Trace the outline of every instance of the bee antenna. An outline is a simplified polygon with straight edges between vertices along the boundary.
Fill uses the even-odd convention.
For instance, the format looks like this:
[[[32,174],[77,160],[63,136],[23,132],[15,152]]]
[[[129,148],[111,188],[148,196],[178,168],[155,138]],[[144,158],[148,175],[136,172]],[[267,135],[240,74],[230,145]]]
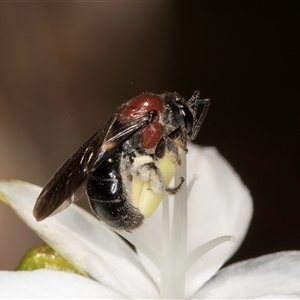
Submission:
[[[201,127],[204,121],[209,109],[211,101],[210,102],[210,98],[202,99],[200,99],[200,90],[199,92],[198,90],[194,92],[192,96],[188,101],[188,105],[196,112],[199,105],[204,105],[204,106],[200,115],[197,121],[194,125],[193,127],[191,139],[195,139],[198,134]]]

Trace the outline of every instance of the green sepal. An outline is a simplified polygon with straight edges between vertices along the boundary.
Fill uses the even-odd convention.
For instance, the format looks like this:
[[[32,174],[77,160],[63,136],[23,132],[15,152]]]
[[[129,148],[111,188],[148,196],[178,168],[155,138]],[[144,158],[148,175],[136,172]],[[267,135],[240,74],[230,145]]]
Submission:
[[[64,258],[58,253],[48,245],[43,245],[32,248],[28,251],[22,258],[15,270],[17,271],[24,270],[48,269],[65,271],[67,272],[76,273],[85,277],[89,277],[85,272],[79,269],[72,264]]]

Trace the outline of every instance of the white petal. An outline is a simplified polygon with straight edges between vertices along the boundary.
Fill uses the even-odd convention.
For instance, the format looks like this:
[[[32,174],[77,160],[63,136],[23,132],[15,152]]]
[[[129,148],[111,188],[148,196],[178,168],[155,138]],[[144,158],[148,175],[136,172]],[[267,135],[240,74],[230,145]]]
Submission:
[[[287,252],[281,252],[267,255],[237,263],[229,266],[220,271],[194,295],[194,299],[203,298],[251,298],[264,297],[274,295],[294,294],[299,296],[300,288],[300,251],[291,251]]]
[[[0,181],[0,192],[6,199],[17,213],[29,227],[33,229],[37,234],[59,253],[75,265],[84,270],[93,278],[116,291],[121,291],[126,297],[133,298],[144,297],[148,298],[157,296],[157,291],[155,286],[140,264],[136,255],[116,234],[104,226],[93,216],[74,204],[64,211],[41,222],[37,222],[32,215],[32,209],[36,199],[42,188],[20,181]]]
[[[262,297],[254,298],[257,299],[300,299],[300,297],[294,294],[293,295],[279,294],[270,294],[272,295],[267,295]]]
[[[188,249],[191,250],[204,243],[219,236],[226,235],[234,235],[238,240],[234,243],[227,243],[217,247],[208,253],[195,264],[190,270],[187,275],[186,296],[189,297],[201,286],[215,274],[224,263],[239,247],[245,235],[249,225],[252,214],[252,200],[249,192],[242,182],[240,178],[233,169],[222,156],[218,153],[216,149],[211,147],[200,147],[193,144],[189,144],[187,158],[187,164],[188,184],[193,178],[195,174],[199,177],[194,184],[189,200],[188,207]],[[146,239],[149,244],[154,246],[156,250],[160,251],[161,227],[161,205],[153,216],[147,220],[141,229],[134,233],[142,239]],[[145,256],[139,253],[141,260],[148,271],[159,286],[159,272]]]
[[[228,242],[223,244],[210,251],[195,264],[187,275],[187,285],[186,294],[189,297],[201,286],[216,273],[219,269],[239,247],[248,229],[252,215],[252,199],[248,190],[244,185],[238,175],[223,157],[218,153],[216,149],[211,147],[201,148],[190,143],[189,148],[188,168],[189,167],[188,175],[198,174],[199,178],[195,183],[189,201],[189,213],[188,220],[189,232],[188,241],[191,242],[190,248],[194,248],[199,245],[219,236],[226,235],[233,235],[236,239],[236,243]]]
[[[120,294],[101,284],[95,281],[85,277],[71,273],[41,269],[42,270],[30,271],[20,271],[16,272],[10,271],[0,271],[0,287],[1,285],[0,297],[8,299],[48,299],[59,298],[57,299],[68,298],[73,299],[77,298],[85,299],[89,298],[100,299],[106,298],[115,299],[125,299],[124,295]]]

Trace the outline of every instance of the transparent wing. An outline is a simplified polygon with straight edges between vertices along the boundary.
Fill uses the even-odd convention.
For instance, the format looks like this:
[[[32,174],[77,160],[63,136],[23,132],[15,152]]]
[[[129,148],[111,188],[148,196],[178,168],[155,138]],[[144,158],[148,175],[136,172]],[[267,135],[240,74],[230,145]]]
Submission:
[[[33,211],[34,216],[39,222],[49,216],[57,213],[69,206],[73,202],[79,199],[85,192],[85,183],[89,174],[93,172],[103,161],[107,159],[118,146],[151,121],[151,117],[147,112],[143,116],[129,120],[125,123],[121,123],[117,121],[117,115],[108,120],[104,126],[89,139],[61,166],[44,187],[35,204]],[[78,190],[78,193],[74,193]]]

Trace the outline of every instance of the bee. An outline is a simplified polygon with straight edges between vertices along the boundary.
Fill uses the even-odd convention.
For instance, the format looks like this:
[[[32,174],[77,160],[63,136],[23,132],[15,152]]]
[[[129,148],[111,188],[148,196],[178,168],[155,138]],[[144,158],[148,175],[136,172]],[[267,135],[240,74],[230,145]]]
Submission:
[[[121,106],[116,113],[63,164],[47,183],[38,197],[32,213],[38,222],[61,211],[83,196],[87,197],[93,214],[114,230],[132,231],[141,225],[145,217],[149,217],[155,210],[161,201],[165,194],[174,194],[181,187],[168,187],[175,174],[177,168],[181,163],[181,156],[187,152],[187,143],[196,138],[208,111],[210,104],[210,99],[200,99],[200,92],[196,90],[190,99],[186,100],[175,92],[166,92],[162,94],[144,93],[130,100]]]

